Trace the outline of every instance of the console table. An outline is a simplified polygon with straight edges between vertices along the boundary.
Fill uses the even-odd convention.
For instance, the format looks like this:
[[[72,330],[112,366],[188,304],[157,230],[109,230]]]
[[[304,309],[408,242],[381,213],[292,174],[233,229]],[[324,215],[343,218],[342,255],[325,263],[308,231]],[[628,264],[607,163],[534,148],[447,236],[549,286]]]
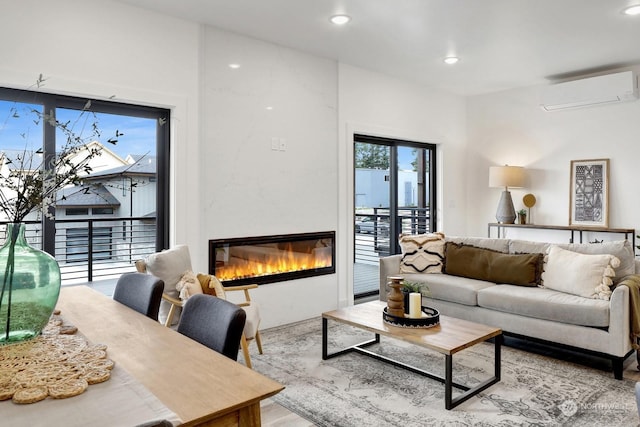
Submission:
[[[612,228],[602,227],[591,227],[569,226],[540,225],[530,224],[514,224],[492,223],[488,223],[488,237],[491,237],[491,232],[492,228],[497,228],[497,237],[501,238],[501,229],[504,236],[504,229],[509,228],[560,230],[569,231],[571,234],[570,243],[575,243],[575,233],[579,232],[579,243],[583,243],[583,232],[615,233],[620,234],[624,234],[625,239],[629,240],[629,235],[631,235],[631,242],[634,249],[635,247],[635,229]]]

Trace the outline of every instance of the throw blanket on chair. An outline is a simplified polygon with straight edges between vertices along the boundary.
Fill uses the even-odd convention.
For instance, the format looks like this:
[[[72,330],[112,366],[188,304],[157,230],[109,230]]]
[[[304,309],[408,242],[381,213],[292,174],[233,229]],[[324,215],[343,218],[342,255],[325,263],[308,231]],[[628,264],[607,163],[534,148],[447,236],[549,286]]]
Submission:
[[[618,286],[623,285],[629,287],[630,300],[630,322],[631,340],[633,348],[637,350],[640,348],[638,344],[638,339],[640,336],[640,274],[633,274],[625,277],[619,282]]]

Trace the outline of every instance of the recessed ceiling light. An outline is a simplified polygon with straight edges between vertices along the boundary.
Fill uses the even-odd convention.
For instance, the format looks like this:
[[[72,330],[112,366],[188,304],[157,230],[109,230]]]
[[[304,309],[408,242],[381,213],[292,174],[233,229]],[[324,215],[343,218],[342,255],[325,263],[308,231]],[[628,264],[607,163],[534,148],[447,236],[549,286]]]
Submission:
[[[273,108],[272,106],[267,106],[265,109],[270,111],[274,109]]]
[[[230,63],[232,64],[228,64],[229,68],[233,69],[237,69],[240,68],[240,64],[234,63]]]
[[[331,22],[336,25],[343,25],[351,21],[351,17],[347,15],[335,15],[330,18]]]
[[[459,58],[454,56],[448,56],[450,57],[446,57],[444,60],[445,63],[451,65],[456,64],[459,60]]]
[[[640,13],[640,5],[632,5],[634,6],[627,7],[627,8],[623,10],[623,13],[629,15],[639,15]]]

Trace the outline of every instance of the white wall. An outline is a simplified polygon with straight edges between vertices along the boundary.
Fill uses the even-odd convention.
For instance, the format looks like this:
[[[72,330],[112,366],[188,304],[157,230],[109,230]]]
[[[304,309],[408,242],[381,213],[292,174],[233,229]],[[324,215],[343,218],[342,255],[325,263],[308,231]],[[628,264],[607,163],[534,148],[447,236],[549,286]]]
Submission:
[[[116,2],[93,0],[60,0],[53,2],[34,0],[11,1],[0,0],[0,38],[5,41],[0,44],[0,86],[29,89],[41,73],[46,80],[42,91],[104,99],[111,97],[117,101],[165,107],[172,110],[171,132],[172,142],[172,243],[188,243],[196,254],[206,248],[196,227],[189,227],[199,215],[198,202],[198,163],[192,160],[198,157],[198,76],[200,27],[196,24],[145,11]],[[186,210],[183,206],[193,206],[194,210]]]
[[[203,52],[203,100],[202,191],[202,233],[207,239],[310,231],[337,230],[337,274],[266,285],[257,290],[254,297],[261,304],[265,327],[316,316],[326,310],[352,303],[353,217],[353,133],[357,132],[438,144],[439,167],[445,166],[457,172],[452,175],[464,177],[465,110],[463,98],[415,85],[264,42],[207,27]],[[465,179],[445,179],[442,173],[438,178],[440,192],[447,204],[439,213],[439,227],[448,227],[453,234],[464,234]],[[285,139],[285,152],[272,150],[272,138]],[[241,67],[235,70],[228,68],[229,63],[239,63]]]
[[[336,230],[338,206],[337,194],[337,71],[335,62],[250,38],[207,27],[203,45],[202,94],[201,189],[202,220],[200,226],[202,239],[255,236]],[[334,274],[265,285],[253,292],[253,298],[260,303],[263,328],[312,317],[336,307],[338,283]],[[284,151],[272,150],[273,137],[285,144]],[[230,63],[240,63],[240,69],[228,68]],[[201,256],[199,265],[207,265]]]
[[[437,144],[437,169],[438,229],[452,235],[464,235],[466,230],[466,193],[465,146],[466,142],[465,125],[465,98],[430,88],[409,83],[384,75],[344,64],[339,64],[339,169],[340,173],[338,198],[339,202],[339,252],[340,306],[353,303],[353,224],[354,195],[353,170],[353,135],[357,133]]]
[[[488,171],[490,166],[505,164],[524,166],[527,172],[526,188],[511,190],[516,210],[524,207],[522,200],[523,194],[532,193],[538,199],[531,216],[534,223],[549,225],[569,225],[569,204],[570,160],[610,158],[610,228],[640,228],[640,199],[636,195],[638,161],[640,154],[640,101],[545,113],[539,106],[542,85],[473,97],[467,99],[469,153],[467,159],[468,174],[467,183],[468,206],[473,206],[476,214],[468,216],[467,229],[469,235],[487,235],[487,222],[495,222],[495,214],[501,190],[488,187]],[[523,231],[511,229],[506,236],[567,242],[568,234],[559,232]],[[584,240],[603,239],[607,240],[622,239],[622,235],[587,233]]]

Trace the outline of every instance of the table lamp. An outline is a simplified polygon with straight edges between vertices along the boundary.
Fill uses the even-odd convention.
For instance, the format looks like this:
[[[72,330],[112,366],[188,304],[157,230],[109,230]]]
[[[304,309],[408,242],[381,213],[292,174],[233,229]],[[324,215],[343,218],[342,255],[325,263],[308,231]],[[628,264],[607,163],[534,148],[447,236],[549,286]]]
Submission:
[[[504,165],[506,166],[496,166],[490,167],[489,176],[489,187],[504,187],[498,206],[496,214],[497,223],[511,224],[515,223],[516,215],[511,195],[509,191],[509,187],[515,188],[519,188],[523,187],[524,181],[524,169],[521,167]]]

